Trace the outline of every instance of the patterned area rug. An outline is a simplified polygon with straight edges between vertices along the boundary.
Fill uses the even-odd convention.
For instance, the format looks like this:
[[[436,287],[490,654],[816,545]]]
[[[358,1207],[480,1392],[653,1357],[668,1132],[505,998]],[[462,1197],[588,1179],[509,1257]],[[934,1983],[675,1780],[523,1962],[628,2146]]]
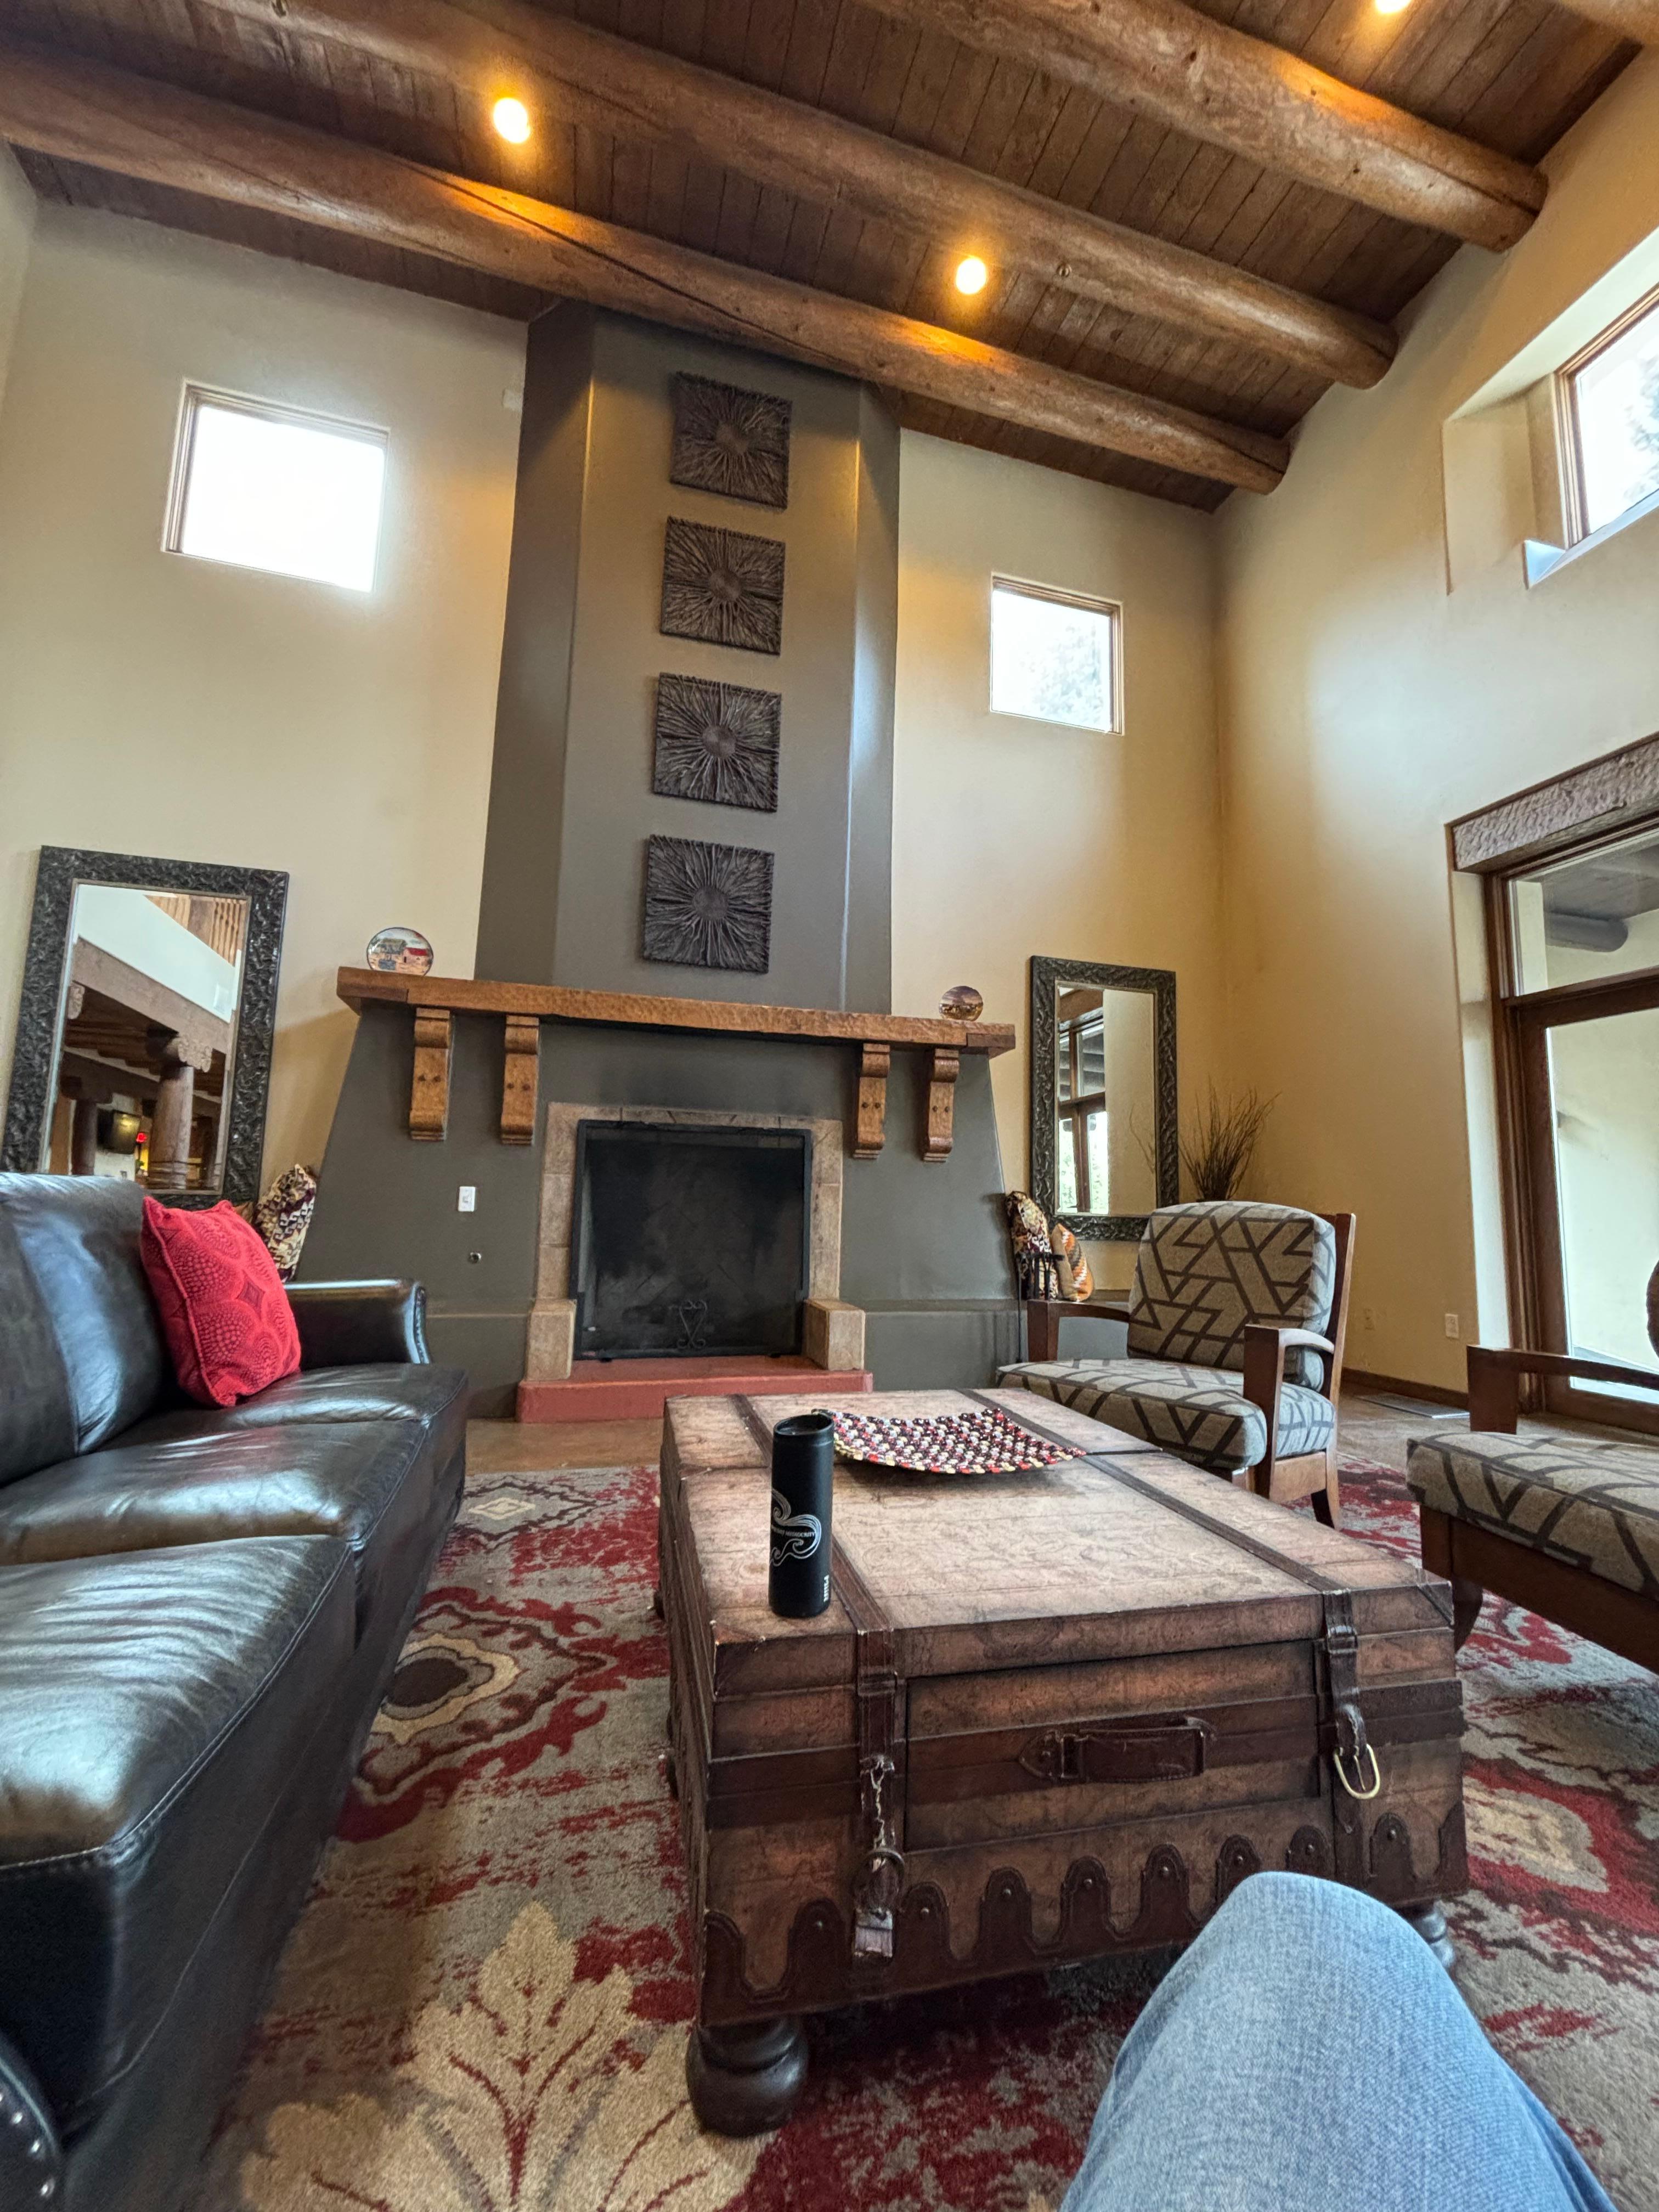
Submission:
[[[665,1644],[651,1615],[654,1474],[613,1468],[471,1478],[465,1516],[447,1547],[210,2157],[193,2212],[1050,2212],[1066,2190],[1116,2047],[1156,1978],[1158,1962],[1115,1963],[836,2015],[811,2023],[812,2073],[802,2108],[781,2136],[744,2144],[702,2136],[686,2106],[682,2061],[691,2009],[676,1826],[657,1762],[665,1718]],[[1462,1985],[1498,2045],[1565,2120],[1625,2212],[1659,2210],[1659,1681],[1528,1615],[1492,1601],[1465,1659],[1470,1845],[1477,1889],[1450,1906]],[[1346,1476],[1353,1528],[1414,1553],[1414,1517],[1397,1476],[1359,1463]]]

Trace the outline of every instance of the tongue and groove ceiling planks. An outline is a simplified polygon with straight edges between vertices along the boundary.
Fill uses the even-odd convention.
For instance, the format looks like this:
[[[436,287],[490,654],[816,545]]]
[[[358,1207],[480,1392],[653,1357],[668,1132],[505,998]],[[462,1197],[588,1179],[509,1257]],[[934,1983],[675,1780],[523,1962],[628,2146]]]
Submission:
[[[0,125],[41,195],[155,220],[410,289],[526,318],[603,263],[609,301],[839,365],[884,382],[907,425],[1206,509],[1237,483],[1267,489],[1284,463],[1283,440],[1335,376],[1363,385],[1384,372],[1393,318],[1459,246],[1459,235],[1382,208],[1411,209],[1494,243],[1524,232],[1542,185],[1526,172],[1659,27],[1644,0],[1421,0],[1390,17],[1361,0],[0,0],[0,35],[23,44],[0,62]],[[322,134],[344,181],[324,211],[270,178],[315,142],[258,137],[258,118]],[[489,125],[494,94],[520,91],[535,119],[530,143],[513,149]],[[456,228],[457,179],[549,204],[587,226],[477,194]],[[972,301],[953,288],[956,259],[984,251],[992,282]],[[264,182],[252,198],[233,171],[251,147]],[[435,228],[407,212],[421,197],[447,204]],[[211,101],[168,104],[162,84]],[[715,72],[700,88],[675,63]]]

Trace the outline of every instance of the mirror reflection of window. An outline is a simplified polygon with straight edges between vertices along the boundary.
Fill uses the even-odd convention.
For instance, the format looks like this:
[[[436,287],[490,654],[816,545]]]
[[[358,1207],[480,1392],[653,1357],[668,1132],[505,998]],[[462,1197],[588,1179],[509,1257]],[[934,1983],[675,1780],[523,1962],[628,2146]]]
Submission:
[[[1067,985],[1061,981],[1056,994],[1056,1182],[1059,1213],[1101,1216],[1145,1214],[1157,1203],[1154,1164],[1154,1001],[1148,992]]]
[[[247,899],[82,883],[76,890],[58,1042],[56,1091],[42,1164],[51,1172],[133,1179],[160,1195],[220,1188],[248,919]]]

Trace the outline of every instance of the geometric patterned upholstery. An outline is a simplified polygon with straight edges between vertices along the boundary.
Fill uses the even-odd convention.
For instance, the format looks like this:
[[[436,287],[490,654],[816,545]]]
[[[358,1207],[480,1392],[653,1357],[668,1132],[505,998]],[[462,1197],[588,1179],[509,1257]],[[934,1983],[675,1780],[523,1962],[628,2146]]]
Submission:
[[[1258,1463],[1267,1454],[1266,1419],[1259,1408],[1244,1397],[1230,1371],[1196,1364],[1143,1358],[1018,1363],[999,1370],[1003,1387],[1020,1387],[1077,1409],[1111,1427],[1134,1434],[1216,1473],[1228,1475]],[[1335,1430],[1335,1407],[1316,1390],[1287,1382],[1281,1389],[1278,1457],[1325,1450]]]
[[[1557,1431],[1518,1434],[1451,1431],[1411,1443],[1406,1480],[1421,1504],[1455,1519],[1468,1522],[1649,1597],[1659,1597],[1659,1449],[1653,1444],[1608,1441],[1590,1433]]]
[[[1243,1331],[1250,1322],[1327,1332],[1335,1281],[1335,1233],[1330,1224],[1314,1213],[1281,1206],[1242,1201],[1201,1201],[1162,1207],[1152,1214],[1139,1248],[1130,1308],[1128,1349],[1136,1357],[1239,1371],[1243,1366]],[[1323,1378],[1323,1362],[1309,1350],[1293,1352],[1285,1370],[1292,1379],[1316,1387]]]

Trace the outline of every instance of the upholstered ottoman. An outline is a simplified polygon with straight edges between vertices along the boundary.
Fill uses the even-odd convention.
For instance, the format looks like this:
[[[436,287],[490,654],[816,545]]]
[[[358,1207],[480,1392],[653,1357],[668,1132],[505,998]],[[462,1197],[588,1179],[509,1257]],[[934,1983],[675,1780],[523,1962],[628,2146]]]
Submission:
[[[1412,1443],[1406,1476],[1420,1509],[1424,1565],[1454,1582],[1455,1638],[1460,1645],[1471,1632],[1487,1588],[1644,1665],[1659,1668],[1659,1447],[1634,1437],[1627,1441],[1579,1429],[1526,1433],[1451,1431]]]

